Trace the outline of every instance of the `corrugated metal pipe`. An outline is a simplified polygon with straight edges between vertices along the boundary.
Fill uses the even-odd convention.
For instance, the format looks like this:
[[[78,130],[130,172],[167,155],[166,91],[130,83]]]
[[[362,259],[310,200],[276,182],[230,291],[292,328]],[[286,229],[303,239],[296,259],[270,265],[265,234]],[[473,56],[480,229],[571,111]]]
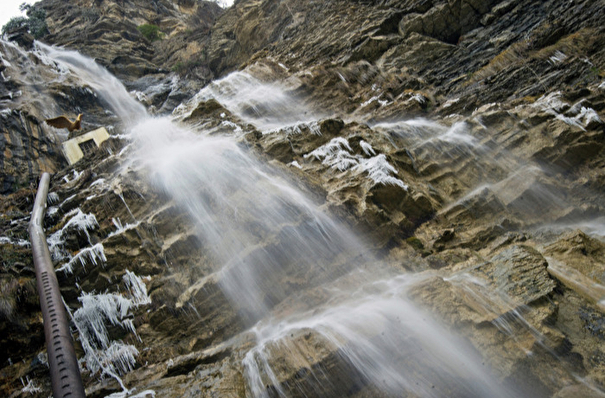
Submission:
[[[50,175],[43,172],[37,193],[28,229],[30,238],[37,282],[37,288],[40,298],[44,327],[53,396],[57,398],[85,398],[85,393],[69,327],[68,319],[51,259],[43,228],[43,221],[46,210],[46,201],[49,188]]]

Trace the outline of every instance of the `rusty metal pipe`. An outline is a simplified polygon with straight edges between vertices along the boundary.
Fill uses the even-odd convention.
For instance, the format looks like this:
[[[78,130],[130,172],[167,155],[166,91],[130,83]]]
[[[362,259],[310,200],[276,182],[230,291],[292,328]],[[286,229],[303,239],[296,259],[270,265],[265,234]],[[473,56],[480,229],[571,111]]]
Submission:
[[[49,186],[50,177],[49,173],[42,173],[28,229],[31,244],[41,308],[42,312],[53,396],[57,398],[85,398],[85,393],[69,327],[68,319],[51,259],[43,228],[43,221],[46,210],[46,202]]]

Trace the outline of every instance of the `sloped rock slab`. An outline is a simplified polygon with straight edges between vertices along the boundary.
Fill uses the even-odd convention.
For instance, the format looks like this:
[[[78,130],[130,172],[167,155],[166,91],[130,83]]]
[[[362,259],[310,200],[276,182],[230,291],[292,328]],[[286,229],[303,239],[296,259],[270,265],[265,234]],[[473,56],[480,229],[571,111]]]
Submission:
[[[524,304],[529,304],[550,294],[555,288],[555,281],[551,279],[547,271],[547,261],[537,250],[525,245],[516,245],[504,250],[492,258],[491,263],[481,268],[481,272],[485,272],[497,289],[502,292]]]

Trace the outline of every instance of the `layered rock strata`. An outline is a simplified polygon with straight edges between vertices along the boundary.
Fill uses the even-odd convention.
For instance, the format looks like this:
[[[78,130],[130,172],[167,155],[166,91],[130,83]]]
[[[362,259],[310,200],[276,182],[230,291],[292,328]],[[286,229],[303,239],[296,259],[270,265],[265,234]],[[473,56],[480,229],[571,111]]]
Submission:
[[[221,13],[213,4],[198,2],[111,2],[60,4],[42,1],[49,16],[50,41],[76,48],[94,57],[123,79],[146,106],[167,114],[212,79],[239,69],[265,83],[280,84],[284,92],[315,116],[315,120],[264,132],[248,123],[264,109],[250,106],[239,113],[217,99],[195,101],[183,124],[238,138],[246,151],[289,176],[302,190],[310,191],[329,213],[339,217],[365,237],[378,257],[395,270],[419,273],[407,296],[473,345],[501,384],[521,394],[536,396],[600,396],[605,380],[605,363],[602,301],[603,270],[603,144],[605,112],[605,2],[597,1],[335,1],[322,3],[303,1],[243,0]],[[66,304],[77,309],[79,291],[116,292],[127,270],[150,277],[145,283],[151,302],[129,314],[137,335],[114,326],[109,335],[139,348],[135,368],[123,376],[124,384],[164,396],[244,396],[253,390],[246,376],[245,357],[259,342],[220,285],[214,258],[196,232],[194,223],[169,195],[143,183],[148,176],[121,167],[118,154],[127,144],[116,137],[92,157],[64,169],[54,139],[42,124],[46,108],[70,113],[80,106],[92,111],[90,122],[99,125],[116,121],[87,89],[69,84],[50,84],[53,102],[39,106],[34,96],[23,94],[18,103],[10,94],[32,85],[4,78],[2,84],[6,142],[3,163],[4,193],[32,183],[40,170],[56,171],[52,190],[59,198],[47,219],[49,235],[63,229],[76,209],[95,216],[98,223],[85,231],[67,227],[62,250],[75,256],[101,242],[106,260],[60,273]],[[28,380],[36,380],[40,396],[47,396],[40,324],[27,249],[21,246],[33,187],[4,197],[1,230],[4,267],[1,308],[3,317],[2,388],[6,395],[20,396]],[[344,348],[312,330],[302,329],[266,346],[279,372],[260,392],[269,396],[318,395],[316,380],[326,376],[325,395],[362,397],[379,394],[341,355]],[[92,371],[84,377],[90,396],[104,396],[122,389],[111,377],[100,381]],[[168,36],[150,44],[135,28],[143,23],[156,24]],[[291,298],[275,308],[285,314],[300,305]],[[383,165],[380,183],[370,177],[375,164]],[[191,61],[188,73],[172,67]],[[287,280],[293,286],[303,284],[297,276]],[[325,292],[314,291],[314,298],[320,303]],[[86,26],[86,36],[72,33]],[[337,274],[337,260],[329,268]]]

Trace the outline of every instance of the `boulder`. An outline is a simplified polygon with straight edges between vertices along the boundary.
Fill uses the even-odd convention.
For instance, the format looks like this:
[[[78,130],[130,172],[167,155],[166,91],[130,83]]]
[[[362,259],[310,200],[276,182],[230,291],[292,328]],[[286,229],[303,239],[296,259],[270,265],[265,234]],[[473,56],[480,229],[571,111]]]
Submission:
[[[529,246],[516,245],[502,251],[491,259],[491,264],[479,268],[478,271],[486,274],[497,289],[522,304],[529,304],[537,300],[547,297],[554,289],[556,284],[550,277],[547,271],[547,267],[548,263],[541,253]]]

